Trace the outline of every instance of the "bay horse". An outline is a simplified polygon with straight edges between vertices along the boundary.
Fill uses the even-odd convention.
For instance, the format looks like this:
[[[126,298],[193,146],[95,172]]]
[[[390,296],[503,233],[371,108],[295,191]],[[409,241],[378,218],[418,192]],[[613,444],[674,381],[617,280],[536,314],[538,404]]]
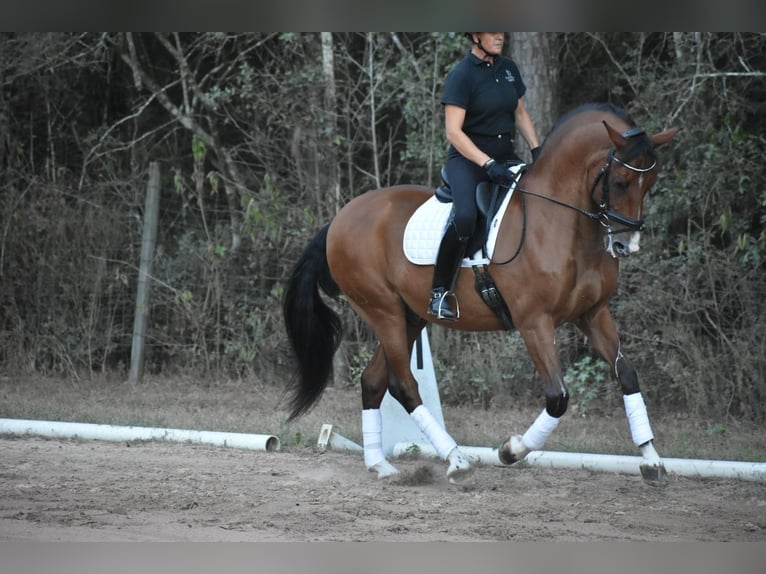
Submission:
[[[675,127],[650,136],[637,127],[624,110],[610,104],[584,104],[562,117],[547,136],[538,159],[524,172],[502,218],[489,271],[543,383],[546,407],[523,435],[512,435],[497,449],[500,462],[511,465],[543,446],[567,409],[569,393],[564,383],[555,329],[565,323],[573,323],[586,335],[596,353],[605,360],[622,391],[632,439],[642,454],[641,471],[646,481],[663,481],[667,474],[653,443],[653,434],[635,371],[621,351],[620,337],[607,304],[617,285],[619,258],[639,250],[643,199],[657,179],[659,167],[655,149],[668,141],[679,131]],[[332,359],[343,335],[340,317],[321,299],[320,290],[333,299],[342,295],[380,342],[361,376],[363,449],[366,468],[382,479],[399,472],[383,455],[380,405],[386,390],[402,405],[448,465],[447,477],[452,483],[472,472],[471,462],[423,404],[410,365],[411,350],[418,335],[429,322],[464,331],[502,330],[505,325],[474,289],[470,270],[462,269],[453,289],[460,303],[460,319],[447,323],[426,313],[434,266],[413,264],[405,258],[402,245],[405,226],[417,208],[434,194],[433,188],[401,185],[367,192],[352,199],[315,236],[297,262],[289,278],[282,306],[286,330],[298,366],[290,387],[290,421],[304,414],[319,400],[332,374]]]

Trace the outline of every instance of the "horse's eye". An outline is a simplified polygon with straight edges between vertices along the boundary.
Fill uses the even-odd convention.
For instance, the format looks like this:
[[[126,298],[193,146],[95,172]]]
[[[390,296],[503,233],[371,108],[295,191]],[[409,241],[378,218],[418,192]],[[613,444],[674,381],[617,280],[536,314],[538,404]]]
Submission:
[[[625,181],[627,180],[625,180],[619,179],[615,180],[615,186],[618,190],[623,192],[627,190],[629,186],[629,182]]]

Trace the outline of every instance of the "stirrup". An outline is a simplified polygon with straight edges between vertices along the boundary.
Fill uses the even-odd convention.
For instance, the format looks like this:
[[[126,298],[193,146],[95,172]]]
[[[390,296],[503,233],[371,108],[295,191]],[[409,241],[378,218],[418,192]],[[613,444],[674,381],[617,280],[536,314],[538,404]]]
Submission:
[[[453,292],[441,288],[432,290],[430,300],[427,309],[428,314],[436,317],[441,320],[448,321],[457,321],[460,315],[459,308],[459,304],[457,298]],[[445,299],[449,296],[454,299],[456,308],[454,311],[450,305]]]

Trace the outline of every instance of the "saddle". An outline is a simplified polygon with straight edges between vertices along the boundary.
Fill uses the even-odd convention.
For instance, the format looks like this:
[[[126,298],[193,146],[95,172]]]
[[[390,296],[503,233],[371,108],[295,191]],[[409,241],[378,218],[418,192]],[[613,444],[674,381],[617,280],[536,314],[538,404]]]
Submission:
[[[515,163],[509,167],[515,174],[514,184],[509,188],[486,182],[480,183],[476,189],[476,201],[478,216],[476,228],[468,242],[466,252],[476,254],[463,260],[463,265],[472,267],[475,278],[475,288],[486,305],[492,309],[506,330],[512,330],[514,326],[510,312],[489,271],[490,253],[490,243],[495,241],[500,219],[496,216],[503,205],[509,201],[511,192],[526,169],[526,164]],[[454,216],[454,208],[449,207],[452,202],[452,192],[444,166],[441,171],[442,184],[435,191],[434,196],[418,209],[408,223],[403,244],[405,256],[412,262],[418,264],[432,264],[444,228]],[[432,254],[426,246],[420,250],[415,247],[420,242],[432,248]],[[433,220],[429,221],[423,216],[427,214],[434,214]],[[433,226],[434,222],[438,223],[438,227]]]
[[[466,252],[471,253],[481,250],[484,256],[487,257],[487,243],[490,229],[490,225],[511,188],[485,181],[478,184],[475,191],[475,199],[478,213],[476,227],[468,242]],[[445,165],[440,172],[442,184],[435,189],[435,198],[442,203],[452,203],[452,191],[448,179]],[[509,168],[516,172],[514,187],[526,169],[526,164],[519,162],[508,163]],[[450,214],[449,223],[454,216],[454,209]]]

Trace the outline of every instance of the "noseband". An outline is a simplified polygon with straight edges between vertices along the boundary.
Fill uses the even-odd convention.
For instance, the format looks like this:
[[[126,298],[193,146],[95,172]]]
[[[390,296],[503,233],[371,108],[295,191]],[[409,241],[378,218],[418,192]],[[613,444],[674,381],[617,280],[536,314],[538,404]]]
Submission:
[[[657,164],[656,159],[648,168],[640,168],[623,161],[615,155],[615,149],[611,148],[606,162],[592,185],[590,195],[595,203],[594,192],[600,179],[602,183],[602,194],[601,201],[597,202],[599,206],[599,211],[591,215],[593,219],[597,219],[607,230],[608,235],[628,231],[642,231],[644,224],[644,220],[633,219],[613,211],[610,207],[609,171],[613,161],[618,163],[630,170],[639,173],[646,173],[655,168]],[[626,139],[638,136],[644,133],[643,129],[637,127],[628,130],[620,134]],[[613,223],[623,225],[622,229],[614,230],[610,229]]]

